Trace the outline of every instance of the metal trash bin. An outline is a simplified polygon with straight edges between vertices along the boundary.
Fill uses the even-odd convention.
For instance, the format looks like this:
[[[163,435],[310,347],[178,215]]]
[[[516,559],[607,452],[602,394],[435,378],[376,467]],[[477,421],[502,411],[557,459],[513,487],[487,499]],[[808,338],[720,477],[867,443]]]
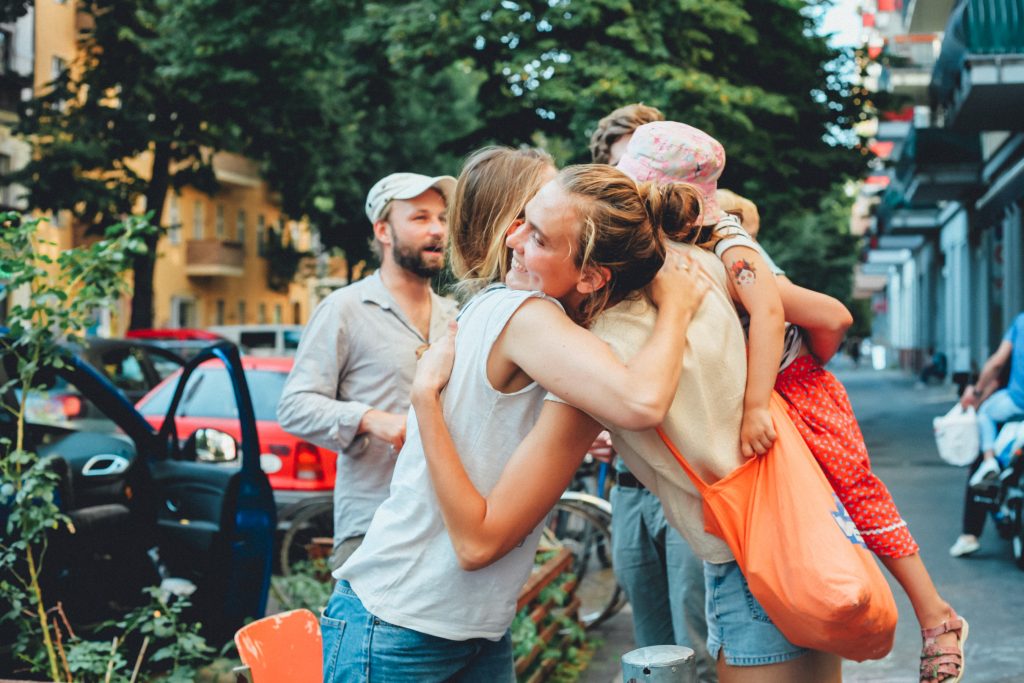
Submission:
[[[633,650],[623,655],[621,660],[624,683],[697,683],[695,652],[688,647],[672,645],[658,645]]]

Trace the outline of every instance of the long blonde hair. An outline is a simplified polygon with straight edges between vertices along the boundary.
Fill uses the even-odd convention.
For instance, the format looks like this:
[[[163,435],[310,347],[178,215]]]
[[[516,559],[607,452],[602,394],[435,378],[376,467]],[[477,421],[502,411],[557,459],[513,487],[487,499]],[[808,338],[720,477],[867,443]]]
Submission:
[[[476,151],[468,157],[459,176],[455,195],[448,212],[451,270],[459,281],[454,290],[462,298],[466,298],[491,283],[504,281],[512,258],[504,240],[508,229],[516,220],[522,218],[526,204],[538,191],[554,168],[553,160],[547,153],[537,149],[490,146]]]

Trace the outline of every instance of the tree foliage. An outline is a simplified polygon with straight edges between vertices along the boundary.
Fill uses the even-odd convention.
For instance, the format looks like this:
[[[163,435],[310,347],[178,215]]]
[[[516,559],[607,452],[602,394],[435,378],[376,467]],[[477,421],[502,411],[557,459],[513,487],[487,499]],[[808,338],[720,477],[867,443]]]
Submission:
[[[598,119],[615,107],[640,100],[659,107],[671,118],[700,126],[724,142],[729,158],[722,184],[756,200],[774,241],[815,238],[815,232],[796,228],[845,178],[861,171],[866,159],[843,134],[864,112],[845,78],[853,55],[832,49],[815,33],[814,16],[829,0],[417,0],[395,2],[227,0],[99,0],[91,5],[96,25],[84,70],[30,104],[25,130],[38,136],[40,155],[27,179],[34,204],[47,208],[73,208],[92,222],[101,214],[131,210],[138,195],[160,216],[161,186],[189,184],[213,190],[208,164],[210,150],[229,149],[254,157],[290,217],[309,216],[327,246],[342,246],[351,263],[366,255],[370,234],[362,208],[367,189],[381,176],[398,170],[455,174],[464,155],[484,143],[542,144],[561,162],[587,161],[587,137]],[[150,151],[151,172],[136,172],[128,160]],[[133,313],[133,326],[146,317],[141,307]],[[140,281],[138,297],[150,296]]]

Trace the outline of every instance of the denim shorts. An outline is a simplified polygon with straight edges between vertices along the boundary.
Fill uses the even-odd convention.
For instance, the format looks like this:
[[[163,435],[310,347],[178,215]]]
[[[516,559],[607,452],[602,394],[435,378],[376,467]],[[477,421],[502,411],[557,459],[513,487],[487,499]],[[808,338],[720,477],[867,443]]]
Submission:
[[[385,622],[369,613],[346,581],[339,581],[320,619],[324,657],[323,683],[369,683],[383,681],[397,683],[438,683],[454,679],[467,683],[514,683],[515,679],[510,633],[496,642],[481,638],[462,641],[449,640]]]
[[[780,632],[751,593],[747,582],[735,561],[721,564],[704,563],[704,570],[706,593],[706,611],[708,626],[708,650],[711,657],[716,660],[722,651],[726,663],[733,666],[758,666],[789,661],[808,653],[808,649],[792,645]]]

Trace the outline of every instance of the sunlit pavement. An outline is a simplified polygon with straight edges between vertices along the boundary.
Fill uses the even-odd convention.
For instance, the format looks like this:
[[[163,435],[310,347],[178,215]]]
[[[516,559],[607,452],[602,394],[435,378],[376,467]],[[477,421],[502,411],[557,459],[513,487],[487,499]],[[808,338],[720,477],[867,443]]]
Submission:
[[[965,471],[942,463],[935,450],[930,419],[947,411],[957,398],[950,385],[916,388],[914,378],[894,370],[874,371],[865,364],[855,369],[847,359],[840,359],[831,368],[846,386],[865,435],[874,468],[888,486],[919,544],[925,561],[941,594],[971,623],[964,683],[1018,683],[1024,680],[1024,573],[1014,566],[1009,543],[999,538],[991,524],[986,527],[981,550],[970,558],[954,559],[947,551],[959,532]],[[920,650],[920,634],[910,604],[896,582],[889,578],[901,613],[893,652],[883,660],[860,663],[847,662],[844,667],[844,681],[860,683],[916,683]],[[617,659],[633,647],[629,608],[595,629],[595,636],[604,640],[583,680],[589,683],[622,681]]]

